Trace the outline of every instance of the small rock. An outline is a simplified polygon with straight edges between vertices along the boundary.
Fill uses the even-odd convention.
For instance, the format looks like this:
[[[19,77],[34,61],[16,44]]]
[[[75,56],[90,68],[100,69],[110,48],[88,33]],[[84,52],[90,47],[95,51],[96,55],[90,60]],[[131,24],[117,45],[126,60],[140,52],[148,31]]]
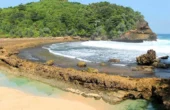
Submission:
[[[87,68],[87,72],[94,73],[98,73],[99,72],[98,69],[92,68],[88,67],[90,68]]]
[[[106,64],[104,63],[100,63],[100,66],[106,66]]]
[[[160,59],[168,59],[170,57],[168,56],[164,56],[162,57],[158,58]]]
[[[54,60],[50,60],[46,62],[46,65],[50,66],[54,65]]]
[[[77,66],[80,67],[86,67],[87,66],[86,62],[81,61],[79,62],[78,62]]]
[[[97,100],[100,100],[101,98],[101,96],[97,94],[91,93],[82,93],[81,95],[85,97],[93,97]]]
[[[110,59],[108,62],[120,63],[120,59]]]

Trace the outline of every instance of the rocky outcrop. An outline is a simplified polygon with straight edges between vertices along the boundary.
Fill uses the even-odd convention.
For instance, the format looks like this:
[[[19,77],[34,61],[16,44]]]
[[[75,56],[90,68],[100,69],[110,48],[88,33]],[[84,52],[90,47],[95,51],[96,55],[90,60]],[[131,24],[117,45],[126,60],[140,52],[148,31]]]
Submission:
[[[80,67],[86,67],[87,66],[86,62],[81,61],[77,63],[77,66]]]
[[[116,63],[120,63],[120,59],[109,59],[108,63],[109,62]]]
[[[136,61],[138,65],[146,65],[153,66],[155,68],[161,68],[165,69],[169,68],[169,65],[161,62],[162,58],[164,60],[169,58],[169,56],[164,56],[157,59],[156,58],[156,52],[153,50],[148,50],[147,53],[140,56],[136,58]],[[132,70],[135,71],[140,70],[142,69],[136,68],[133,67]],[[146,70],[150,70],[152,69],[148,69]]]
[[[88,67],[86,71],[90,73],[99,73],[98,69]]]
[[[155,62],[152,64],[155,68],[159,68],[166,69],[170,67],[166,64],[159,62]]]
[[[131,70],[134,71],[144,71],[150,73],[154,73],[154,67],[152,66],[138,66],[136,67],[131,67]]]
[[[49,66],[55,65],[54,64],[54,60],[50,60],[45,63],[45,64]]]
[[[154,62],[156,58],[156,52],[153,50],[148,50],[147,53],[140,56],[136,58],[136,60],[139,65],[152,65]]]
[[[158,59],[168,59],[170,57],[168,56],[163,56]]]
[[[157,35],[152,31],[148,24],[149,23],[144,20],[142,20],[137,23],[137,28],[135,30],[131,30],[127,32],[120,36],[122,37],[120,38],[121,40],[134,41],[149,40],[156,40],[157,39]]]

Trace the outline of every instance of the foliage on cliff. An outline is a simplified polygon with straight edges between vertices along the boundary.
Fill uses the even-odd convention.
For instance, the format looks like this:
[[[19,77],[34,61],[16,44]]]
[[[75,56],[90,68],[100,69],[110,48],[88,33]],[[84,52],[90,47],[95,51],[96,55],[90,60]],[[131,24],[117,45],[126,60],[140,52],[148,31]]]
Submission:
[[[143,17],[140,13],[135,11],[128,7],[119,6],[115,4],[111,4],[108,2],[93,3],[88,5],[81,4],[76,2],[69,2],[66,0],[41,0],[38,2],[34,2],[14,7],[4,8],[6,9],[0,9],[0,37],[29,37],[60,36],[64,36],[68,35],[73,36],[78,36],[89,37],[94,38],[94,37],[111,38],[117,37],[121,34],[131,29],[135,28],[138,21],[143,19]]]

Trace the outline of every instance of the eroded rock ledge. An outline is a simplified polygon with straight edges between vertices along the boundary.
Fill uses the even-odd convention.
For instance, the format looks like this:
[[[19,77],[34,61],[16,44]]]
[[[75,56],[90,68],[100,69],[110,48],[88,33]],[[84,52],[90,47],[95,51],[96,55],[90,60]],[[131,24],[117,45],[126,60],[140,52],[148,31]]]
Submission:
[[[97,95],[91,95],[90,93],[84,94],[86,93],[82,93],[82,95],[87,96],[92,96],[97,98],[101,98],[106,101],[111,103],[115,103],[122,100],[131,98],[132,99],[148,99],[154,98],[156,99],[165,105],[166,109],[170,109],[170,103],[169,99],[170,93],[170,80],[168,79],[152,78],[129,78],[118,76],[109,75],[102,73],[94,73],[84,72],[69,68],[66,69],[53,66],[50,66],[39,63],[32,62],[27,60],[18,58],[17,55],[18,51],[25,48],[32,47],[42,44],[56,42],[74,41],[72,40],[74,39],[66,38],[62,38],[62,41],[61,39],[41,40],[24,41],[16,43],[16,42],[12,45],[14,46],[4,44],[2,49],[1,50],[0,59],[2,63],[1,66],[6,65],[10,68],[14,68],[12,69],[24,73],[23,76],[30,77],[30,75],[37,77],[43,78],[47,80],[61,81],[73,84],[77,86],[80,86],[87,89],[95,91],[103,91],[103,94],[102,92]],[[53,82],[47,82],[44,80],[40,80],[53,86]],[[68,89],[69,92],[72,89]],[[115,100],[115,97],[117,97],[117,100]],[[74,92],[76,91],[71,91]]]
[[[134,41],[138,42],[142,42],[144,40],[155,40],[157,39],[157,35],[153,32],[149,26],[148,22],[147,22],[144,20],[140,21],[137,23],[137,28],[135,30],[131,30],[125,33],[120,37],[120,42],[121,40],[124,41],[129,41],[129,42],[131,41],[136,42]]]

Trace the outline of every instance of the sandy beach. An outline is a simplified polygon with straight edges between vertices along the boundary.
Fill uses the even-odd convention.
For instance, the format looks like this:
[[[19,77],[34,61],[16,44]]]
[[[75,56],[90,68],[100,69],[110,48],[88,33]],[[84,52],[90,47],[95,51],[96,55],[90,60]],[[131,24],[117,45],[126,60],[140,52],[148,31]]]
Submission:
[[[56,98],[43,97],[35,96],[28,94],[22,92],[17,90],[3,87],[0,87],[0,109],[3,110],[96,110],[96,109],[82,103],[81,102],[71,101],[64,99],[59,98],[55,99]]]

